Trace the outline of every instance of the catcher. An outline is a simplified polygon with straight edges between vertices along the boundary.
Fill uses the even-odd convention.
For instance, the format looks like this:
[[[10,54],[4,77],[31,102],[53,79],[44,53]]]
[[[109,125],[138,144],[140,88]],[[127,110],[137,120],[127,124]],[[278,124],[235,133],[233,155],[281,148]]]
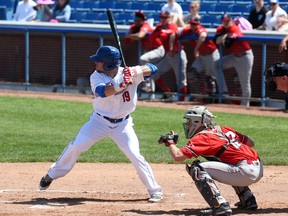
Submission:
[[[254,147],[254,142],[246,136],[236,131],[230,127],[220,126],[212,122],[212,118],[216,117],[203,106],[194,106],[185,113],[184,117],[187,121],[183,125],[184,131],[187,139],[189,140],[185,147],[179,149],[176,145],[178,141],[178,134],[173,131],[160,137],[158,141],[159,144],[164,143],[169,149],[171,156],[175,161],[180,162],[193,157],[197,158],[201,156],[207,159],[207,163],[196,160],[190,166],[186,164],[186,169],[188,173],[194,181],[197,188],[211,208],[201,210],[199,214],[203,216],[212,215],[231,215],[232,211],[229,204],[221,194],[214,181],[215,180],[232,186],[238,196],[240,201],[235,204],[238,208],[250,210],[256,210],[258,206],[255,198],[248,186],[259,181],[263,175],[263,167],[257,152],[250,147]]]

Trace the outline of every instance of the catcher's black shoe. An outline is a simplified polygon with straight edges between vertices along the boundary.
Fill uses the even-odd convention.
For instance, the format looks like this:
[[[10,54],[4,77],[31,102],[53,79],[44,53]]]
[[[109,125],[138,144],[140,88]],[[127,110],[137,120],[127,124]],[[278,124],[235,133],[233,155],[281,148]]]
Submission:
[[[47,173],[46,175],[41,178],[39,185],[39,189],[41,190],[45,190],[49,187],[53,180]]]
[[[258,207],[256,200],[254,195],[250,196],[245,202],[245,204],[242,204],[240,201],[234,204],[237,208],[241,209],[252,210],[256,210]]]
[[[200,210],[199,215],[200,216],[228,216],[232,215],[232,211],[230,207],[229,202],[224,202],[226,203],[222,203],[218,208],[214,208],[216,207]]]

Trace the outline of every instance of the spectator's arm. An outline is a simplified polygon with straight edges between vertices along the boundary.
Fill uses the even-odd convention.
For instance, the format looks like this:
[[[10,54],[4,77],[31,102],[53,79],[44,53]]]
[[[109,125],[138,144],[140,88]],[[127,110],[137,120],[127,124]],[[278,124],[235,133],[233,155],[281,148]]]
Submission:
[[[283,50],[287,50],[288,35],[286,35],[282,40],[279,46],[278,52],[279,50],[280,54]]]

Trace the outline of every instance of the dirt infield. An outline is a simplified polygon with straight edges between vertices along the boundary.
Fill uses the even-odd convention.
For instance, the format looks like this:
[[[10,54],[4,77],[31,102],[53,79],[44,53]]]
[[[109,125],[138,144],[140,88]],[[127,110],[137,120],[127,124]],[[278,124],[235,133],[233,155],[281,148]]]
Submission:
[[[199,194],[189,175],[186,172],[183,164],[151,164],[153,170],[156,178],[159,183],[163,187],[165,196],[163,202],[158,204],[152,204],[147,202],[148,196],[144,187],[138,178],[134,169],[131,164],[78,163],[70,173],[66,176],[53,182],[50,188],[45,191],[38,191],[38,183],[42,175],[44,174],[51,164],[45,163],[34,163],[14,164],[4,163],[0,165],[1,182],[0,180],[0,215],[25,215],[29,216],[44,215],[50,216],[75,215],[124,216],[141,215],[196,215],[200,208],[207,207],[204,200]],[[258,201],[259,206],[259,210],[254,212],[248,211],[240,211],[233,208],[233,215],[241,215],[254,214],[259,216],[266,215],[273,215],[281,216],[288,215],[288,198],[287,194],[288,176],[287,168],[281,167],[269,166],[264,169],[265,173],[261,181],[251,187]],[[233,204],[238,200],[231,186],[218,184],[219,187],[226,199]]]
[[[208,207],[194,185],[190,176],[186,172],[183,164],[151,164],[153,171],[158,182],[164,189],[164,199],[162,203],[152,204],[147,202],[148,195],[131,164],[89,163],[78,163],[68,175],[53,182],[50,188],[45,191],[38,191],[39,180],[52,163],[0,163],[0,216],[13,215],[22,215],[32,216],[41,215],[53,216],[72,215],[126,216],[138,215],[197,215],[199,209]],[[287,167],[277,166],[264,166],[264,176],[257,184],[250,186],[258,201],[259,208],[256,212],[236,210],[233,206],[238,200],[231,186],[217,183],[223,195],[232,205],[233,215],[265,215],[288,216],[288,176]],[[208,105],[211,111],[229,112],[262,115],[267,115],[288,117],[287,113],[269,109],[253,108],[242,108],[238,106]],[[53,99],[91,102],[91,96],[27,92],[5,91],[0,90],[0,95],[8,95],[34,97],[43,97]],[[155,103],[142,101],[137,105],[144,106],[162,106],[182,109],[186,109],[192,104],[168,103]]]

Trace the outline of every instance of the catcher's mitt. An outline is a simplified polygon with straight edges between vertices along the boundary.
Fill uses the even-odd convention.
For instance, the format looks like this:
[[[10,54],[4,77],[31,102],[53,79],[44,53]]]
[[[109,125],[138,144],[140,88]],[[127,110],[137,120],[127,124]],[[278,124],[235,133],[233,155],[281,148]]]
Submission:
[[[178,137],[178,133],[175,133],[175,132],[171,130],[170,133],[165,134],[167,135],[161,135],[158,141],[159,145],[160,144],[164,143],[168,148],[170,145],[177,144],[179,136]]]

